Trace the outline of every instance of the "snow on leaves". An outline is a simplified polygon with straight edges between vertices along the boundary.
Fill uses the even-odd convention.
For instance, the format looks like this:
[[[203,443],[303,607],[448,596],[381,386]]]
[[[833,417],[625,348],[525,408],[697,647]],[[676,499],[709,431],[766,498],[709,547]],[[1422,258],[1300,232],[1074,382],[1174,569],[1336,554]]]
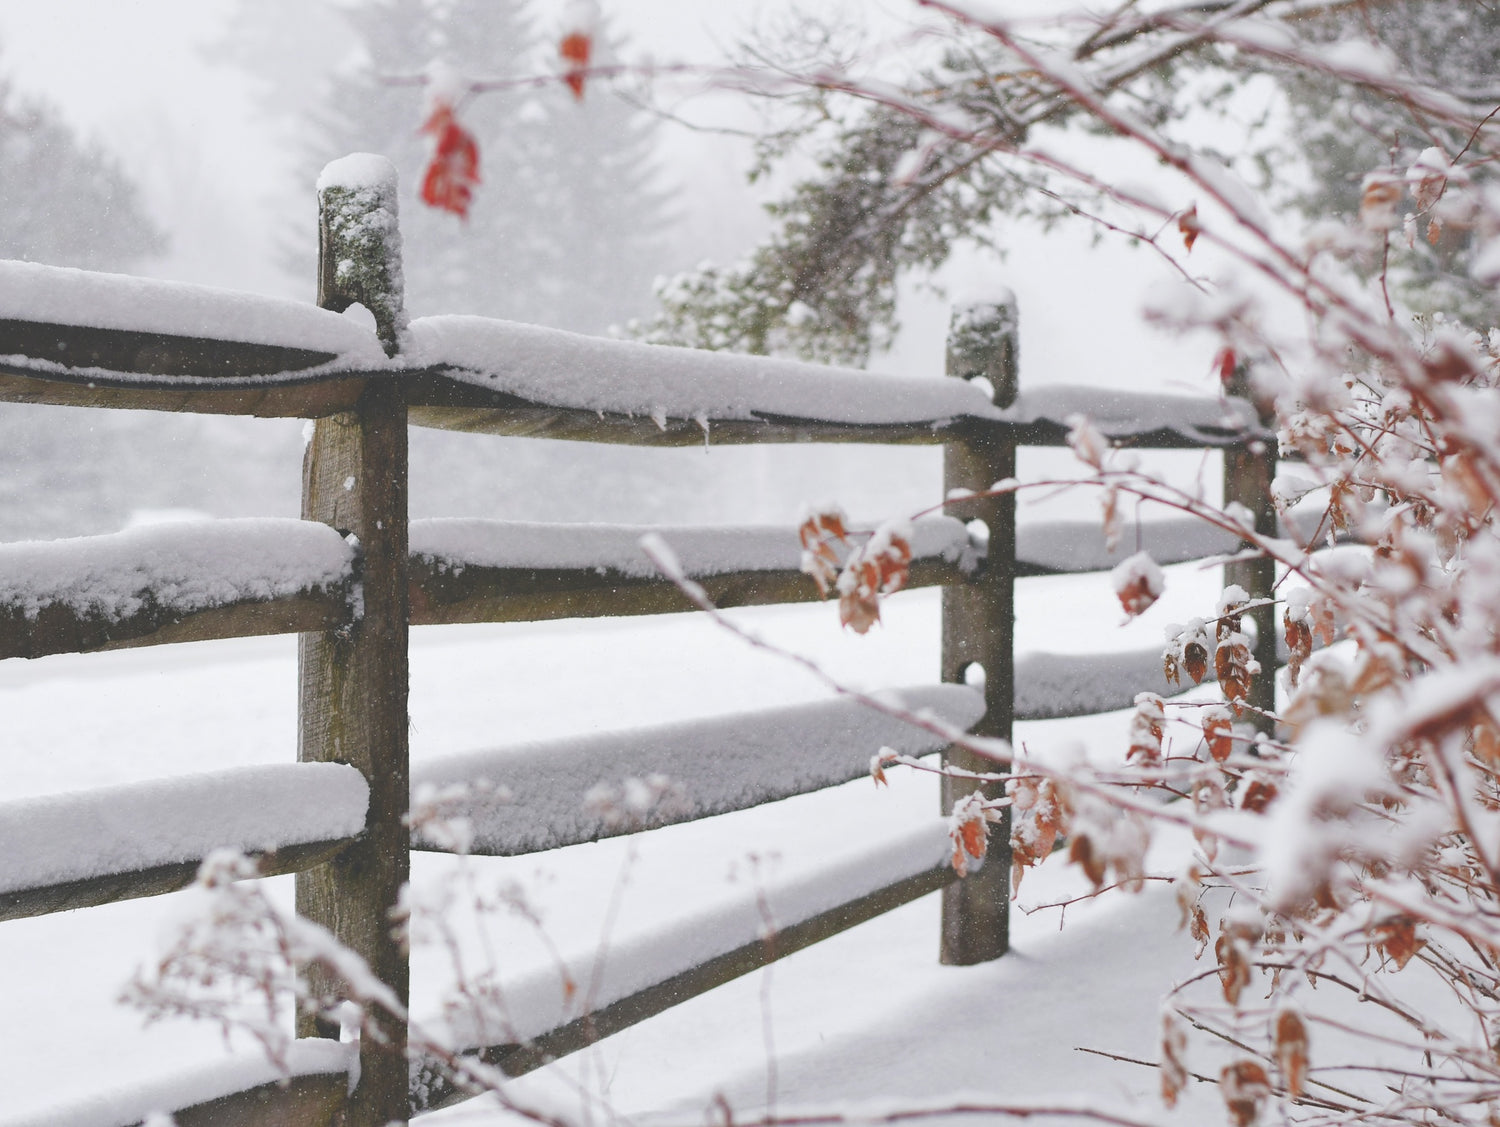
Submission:
[[[1225,699],[1238,711],[1249,692],[1253,678],[1260,670],[1252,655],[1249,638],[1241,631],[1241,616],[1249,601],[1249,595],[1236,585],[1225,589],[1220,605],[1216,628],[1216,644],[1214,656],[1215,674]]]
[[[1171,625],[1166,628],[1167,644],[1163,654],[1163,669],[1165,680],[1174,685],[1181,684],[1181,674],[1185,672],[1194,684],[1200,684],[1207,674],[1209,658],[1209,641],[1205,624],[1202,619],[1193,619],[1185,626]]]
[[[1163,727],[1165,722],[1165,707],[1162,698],[1155,693],[1143,692],[1135,697],[1135,711],[1131,718],[1129,732],[1129,745],[1126,758],[1141,766],[1159,766],[1162,760]]]
[[[1043,862],[1052,852],[1060,838],[1067,836],[1071,818],[1071,809],[1065,788],[1054,779],[1030,775],[1018,775],[1007,780],[1005,788],[1012,810],[1010,843],[1012,860],[1012,894],[1017,893],[1026,870]]]
[[[1373,929],[1374,944],[1394,965],[1396,970],[1400,970],[1427,945],[1427,941],[1418,937],[1416,933],[1416,921],[1409,916],[1401,915],[1379,922]]]
[[[953,868],[961,876],[966,876],[983,862],[987,852],[989,823],[998,822],[1003,815],[987,803],[982,792],[976,791],[955,802],[949,821],[949,832],[953,847],[951,862]]]
[[[1404,185],[1401,178],[1391,173],[1377,172],[1366,175],[1361,190],[1359,218],[1362,225],[1369,231],[1384,233],[1399,227],[1401,223],[1398,206],[1403,196]]]
[[[1160,568],[1146,551],[1141,551],[1124,560],[1111,571],[1111,582],[1117,597],[1128,616],[1137,617],[1155,603],[1165,589],[1165,578]]]
[[[421,199],[430,206],[467,218],[475,187],[480,183],[478,146],[475,137],[459,123],[453,103],[439,98],[421,131],[433,138],[433,153],[423,177],[420,193]]]
[[[1308,1034],[1305,1022],[1295,1010],[1283,1007],[1276,1015],[1274,1023],[1273,1047],[1283,1086],[1291,1098],[1296,1099],[1303,1095],[1309,1062]]]
[[[808,511],[799,527],[799,539],[802,549],[800,570],[814,579],[821,596],[826,598],[830,588],[836,583],[841,566],[840,548],[848,549],[850,542],[846,516],[841,508],[831,505]]]
[[[1184,1061],[1187,1045],[1186,1031],[1181,1021],[1171,1011],[1165,1010],[1162,1016],[1161,1049],[1161,1095],[1164,1105],[1169,1108],[1175,1107],[1180,1093],[1186,1086],[1189,1075]]]
[[[834,505],[808,512],[798,529],[802,551],[801,570],[812,577],[825,598],[831,588],[838,592],[841,623],[863,635],[880,619],[880,597],[900,591],[908,581],[913,552],[911,526],[905,521],[886,522],[867,535],[863,543],[855,544],[844,513]]]
[[[1264,1067],[1256,1060],[1245,1058],[1226,1065],[1220,1072],[1220,1090],[1234,1127],[1252,1127],[1259,1119],[1262,1105],[1271,1093],[1270,1081]]]

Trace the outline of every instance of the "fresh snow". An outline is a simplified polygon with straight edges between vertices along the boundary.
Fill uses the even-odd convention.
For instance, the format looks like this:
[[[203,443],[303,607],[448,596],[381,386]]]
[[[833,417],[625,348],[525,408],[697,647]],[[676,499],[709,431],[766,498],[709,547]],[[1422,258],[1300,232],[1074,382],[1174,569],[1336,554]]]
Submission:
[[[1180,563],[1235,551],[1240,539],[1197,518],[1180,518],[1143,521],[1125,524],[1119,543],[1112,549],[1108,547],[1100,521],[1062,521],[1019,525],[1017,532],[1017,560],[1047,571],[1077,573],[1109,570],[1129,556],[1143,549],[1160,563]]]
[[[429,560],[445,570],[460,570],[466,566],[504,568],[599,569],[638,578],[661,575],[639,544],[643,535],[654,532],[662,536],[690,576],[705,576],[737,571],[797,570],[802,552],[795,529],[769,526],[671,527],[493,521],[475,518],[440,518],[411,522],[410,551],[413,557]],[[978,562],[964,524],[952,518],[934,517],[914,522],[912,544],[914,559],[940,558],[970,569]]]
[[[287,763],[230,769],[166,779],[0,802],[0,894],[202,859],[218,847],[247,852],[267,851],[291,845],[344,838],[358,833],[364,827],[369,787],[355,767],[330,763]]]
[[[982,969],[937,965],[937,899],[932,896],[688,1003],[532,1077],[512,1090],[517,1097],[577,1100],[578,1087],[625,1115],[698,1122],[714,1090],[723,1089],[739,1112],[766,1099],[764,1014],[773,1023],[782,1099],[916,1099],[976,1086],[1015,1097],[1060,1090],[1107,1099],[1124,1090],[1150,1099],[1155,1073],[1077,1054],[1075,1044],[1129,1054],[1155,1036],[1153,998],[1194,963],[1160,957],[1174,942],[1175,908],[1149,891],[1142,898],[1068,909],[1069,929],[1057,935],[1057,914],[1014,918],[1017,955]],[[520,889],[541,923],[511,913],[491,920],[490,945],[465,949],[472,968],[497,960],[504,982],[535,979],[553,958],[539,936],[549,937],[576,966],[661,930],[664,919],[733,901],[758,882],[773,886],[862,858],[934,821],[940,805],[932,778],[893,770],[888,790],[864,781],[704,821],[518,859],[413,855],[415,887],[429,891],[466,865],[484,891]],[[413,764],[462,748],[553,738],[823,698],[827,691],[801,669],[730,640],[699,615],[624,620],[420,628],[412,636]],[[50,793],[98,779],[146,779],[205,765],[204,731],[214,731],[213,764],[286,762],[295,747],[294,639],[273,637],[0,663],[11,770],[2,781],[9,794]],[[0,990],[14,1019],[0,1024],[0,1077],[9,1113],[47,1124],[60,1093],[136,1087],[141,1078],[196,1066],[221,1054],[218,1039],[190,1021],[142,1027],[138,1016],[112,1004],[121,985],[160,949],[162,929],[189,899],[182,893],[8,923],[0,931]],[[872,689],[930,679],[938,665],[937,591],[897,594],[870,635],[844,633],[827,605],[751,608],[728,612],[773,643],[809,653],[841,680]],[[1162,621],[1204,614],[1218,593],[1218,571],[1173,568],[1161,604],[1126,626],[1102,576],[1053,576],[1019,581],[1017,649],[1140,650],[1159,641]],[[1103,758],[1124,754],[1128,714],[1018,724],[1017,737],[1039,755],[1078,739]],[[419,948],[412,967],[417,1013],[432,1014],[447,980],[442,950]],[[1023,902],[1077,894],[1070,869],[1050,865],[1028,877]],[[432,1123],[500,1124],[494,1104],[483,1101],[434,1115]],[[270,891],[290,902],[291,878],[274,878]],[[1210,1101],[1195,1121],[1221,1114]],[[1059,677],[1077,668],[1059,657]]]
[[[353,1045],[327,1040],[310,1039],[296,1042],[288,1053],[284,1071],[260,1053],[246,1053],[211,1066],[193,1068],[171,1078],[147,1080],[100,1095],[69,1100],[42,1112],[9,1117],[0,1111],[0,1127],[130,1127],[165,1111],[202,1104],[228,1094],[276,1083],[287,1076],[306,1076],[348,1072],[356,1062]]]
[[[308,303],[190,284],[0,259],[0,320],[9,320],[152,333],[270,345],[327,353],[349,366],[385,366],[386,358],[374,336],[351,320]]]
[[[1122,653],[1087,654],[1029,653],[1016,657],[1014,709],[1017,719],[1038,720],[1085,715],[1128,707],[1142,689],[1167,697],[1183,691],[1183,687],[1170,685],[1163,675],[1162,646]]]
[[[381,155],[361,152],[348,155],[325,164],[316,182],[316,191],[320,194],[326,189],[334,187],[354,190],[365,189],[385,189],[395,183],[396,170],[390,159]]]
[[[46,607],[62,604],[77,614],[124,618],[141,610],[148,602],[167,610],[184,613],[249,599],[270,599],[343,582],[350,577],[355,550],[333,529],[320,523],[278,517],[155,523],[112,534],[63,540],[0,544],[0,613],[20,613],[33,620]]]
[[[1254,433],[1260,429],[1251,404],[1239,399],[1172,395],[1083,386],[1055,386],[1023,391],[1013,406],[1004,412],[1002,417],[1022,424],[1040,421],[1064,422],[1072,415],[1083,415],[1108,438],[1127,438],[1159,429],[1172,431],[1194,442],[1216,445],[1224,441],[1226,431],[1248,430]]]
[[[669,923],[612,945],[601,967],[592,951],[568,963],[565,977],[554,964],[505,984],[502,1009],[476,1012],[468,1007],[446,1023],[451,1044],[471,1048],[532,1038],[581,1015],[579,1005],[586,1002],[594,1011],[742,946],[764,940],[769,932],[795,925],[908,878],[942,867],[953,852],[946,819],[935,818],[880,843],[857,857],[846,857],[795,879],[761,875],[736,898],[716,906],[675,913]],[[587,984],[587,989],[570,998],[564,980]]]
[[[956,379],[884,376],[793,361],[596,338],[547,328],[466,315],[444,315],[413,320],[402,358],[417,365],[444,368],[451,378],[543,405],[661,419],[748,420],[770,416],[853,424],[936,424],[958,416],[997,418],[998,413],[982,390]]]
[[[468,819],[476,852],[507,855],[547,850],[635,829],[747,808],[868,775],[871,758],[886,749],[913,756],[941,750],[947,741],[851,701],[834,700],[659,726],[445,756],[413,765],[413,792],[486,782],[490,787],[470,789],[444,804],[447,815]],[[969,728],[984,714],[983,696],[964,685],[933,685],[883,693],[882,701],[908,712],[927,713],[959,728]],[[651,794],[653,777],[671,781],[672,789],[662,796]],[[632,790],[648,801],[633,802]]]

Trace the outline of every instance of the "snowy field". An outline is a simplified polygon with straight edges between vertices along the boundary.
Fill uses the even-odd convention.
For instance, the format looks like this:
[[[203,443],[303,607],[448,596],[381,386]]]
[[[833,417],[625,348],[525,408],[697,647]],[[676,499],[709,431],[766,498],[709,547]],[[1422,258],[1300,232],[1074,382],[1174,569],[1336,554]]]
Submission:
[[[1078,1052],[1083,1047],[1154,1059],[1156,996],[1192,966],[1187,942],[1163,934],[1177,914],[1152,892],[1068,911],[1069,928],[1059,936],[1057,911],[1015,915],[1015,954],[994,965],[961,969],[936,964],[938,905],[932,896],[704,996],[518,1083],[515,1093],[598,1120],[615,1115],[696,1124],[717,1092],[741,1114],[837,1101],[940,1102],[959,1092],[1009,1100],[1054,1094],[1105,1099],[1155,1090],[1155,1071]],[[412,657],[412,758],[817,699],[826,692],[802,670],[745,646],[697,616],[415,630]],[[5,759],[0,798],[234,766],[288,761],[295,756],[295,639],[270,638],[0,663]],[[931,779],[908,777],[879,792],[866,781],[716,819],[531,857],[469,861],[481,882],[519,882],[543,919],[547,940],[566,953],[589,955],[669,925],[672,918],[859,854],[938,813]],[[112,1001],[137,967],[150,959],[192,892],[0,925],[0,1093],[0,1122],[57,1122],[45,1109],[221,1058],[225,1049],[215,1031],[181,1022],[149,1027]],[[1163,602],[1126,627],[1102,575],[1024,581],[1018,591],[1018,652],[1131,650],[1159,643],[1163,624],[1203,612],[1216,596],[1218,571],[1177,566]],[[736,614],[769,639],[814,656],[847,682],[874,688],[934,680],[938,661],[938,593],[923,590],[892,599],[884,626],[865,638],[839,632],[832,606],[757,609]],[[1081,739],[1098,755],[1124,752],[1124,715],[1020,725],[1017,737],[1038,750]],[[498,927],[490,951],[508,972],[547,964],[546,949],[530,926],[514,918]],[[447,973],[433,952],[414,955],[414,1011],[431,1011]],[[1057,899],[1077,889],[1062,868],[1027,878],[1022,905]],[[432,1115],[430,1123],[488,1124],[500,1115],[483,1100]],[[456,864],[451,858],[415,854],[414,879],[429,888]],[[289,898],[291,877],[274,884]]]

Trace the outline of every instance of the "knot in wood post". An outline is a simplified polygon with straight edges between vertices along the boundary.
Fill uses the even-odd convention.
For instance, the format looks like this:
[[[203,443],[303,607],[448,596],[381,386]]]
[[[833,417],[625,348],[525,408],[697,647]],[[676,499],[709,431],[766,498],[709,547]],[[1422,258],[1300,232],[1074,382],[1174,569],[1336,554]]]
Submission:
[[[358,152],[327,164],[317,182],[320,229],[317,305],[339,313],[358,302],[375,317],[377,334],[388,356],[394,356],[406,324],[396,168],[386,157]]]
[[[1013,494],[950,504],[947,511],[968,521],[982,521],[987,529],[987,555],[981,570],[969,583],[944,587],[942,609],[942,674],[945,682],[964,683],[981,671],[987,713],[973,730],[973,735],[1010,741],[1014,707],[1014,657],[1015,502]],[[946,965],[969,965],[997,958],[1008,950],[1010,882],[1009,823],[1008,817],[992,827],[983,868],[944,889],[940,958]],[[1008,291],[996,298],[959,305],[953,309],[947,344],[947,376],[988,381],[996,406],[1010,406],[1016,397],[1018,378],[1018,318],[1015,298]],[[1015,443],[992,428],[960,424],[944,447],[944,494],[957,489],[980,492],[1016,473]],[[942,790],[943,813],[951,813],[954,802],[978,789],[987,799],[1003,796],[1002,783],[978,784],[945,778]],[[994,763],[955,747],[943,757],[946,765],[965,771],[993,772]]]
[[[398,377],[370,377],[354,409],[316,420],[304,457],[302,518],[325,523],[356,539],[360,550],[357,595],[343,628],[299,636],[299,760],[352,764],[366,777],[370,796],[364,835],[330,862],[297,875],[297,912],[329,929],[344,946],[359,955],[405,1009],[410,966],[394,931],[396,913],[409,873],[409,836],[404,820],[409,805],[408,715],[408,439],[405,389]],[[358,301],[374,314],[381,341],[394,356],[405,328],[394,168],[383,158],[360,154],[330,164],[319,181],[320,219],[319,305],[339,311]],[[360,1058],[360,1079],[339,1122],[345,1127],[380,1127],[408,1121],[409,1081],[406,1016],[377,1008],[367,1016]],[[322,968],[312,968],[307,981],[322,996],[340,997],[349,987]],[[299,1036],[337,1037],[339,1029],[319,1014],[302,1014],[298,1021]]]

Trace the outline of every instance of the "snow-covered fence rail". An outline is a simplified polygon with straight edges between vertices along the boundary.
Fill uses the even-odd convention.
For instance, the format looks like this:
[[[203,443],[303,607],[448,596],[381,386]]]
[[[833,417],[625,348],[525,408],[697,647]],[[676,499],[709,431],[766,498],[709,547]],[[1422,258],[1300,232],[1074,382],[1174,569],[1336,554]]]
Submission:
[[[325,524],[291,519],[187,521],[71,540],[0,545],[0,658],[27,658],[223,638],[337,629],[353,623],[358,549]],[[412,521],[408,569],[411,624],[428,625],[670,613],[692,608],[676,585],[662,578],[638,545],[645,526],[571,526],[468,519]],[[821,597],[800,568],[796,532],[790,527],[673,528],[670,538],[688,576],[703,585],[718,605],[727,607],[815,601]],[[1107,550],[1093,523],[1064,521],[1021,526],[1017,538],[1017,577],[1106,571],[1127,553]],[[910,589],[965,582],[981,561],[962,523],[951,517],[916,521]],[[1143,521],[1134,539],[1162,565],[1234,552],[1236,537],[1191,519]]]
[[[689,609],[682,592],[657,574],[638,545],[644,528],[407,520],[406,431],[411,423],[480,432],[654,445],[827,441],[943,444],[947,488],[980,491],[1014,474],[1017,446],[1061,444],[1078,412],[1121,446],[1225,448],[1230,493],[1269,523],[1267,435],[1245,402],[1064,388],[1017,394],[1015,304],[1006,297],[956,313],[945,380],[897,379],[777,360],[655,348],[470,317],[403,318],[392,183],[370,158],[349,158],[324,175],[318,307],[194,287],[0,262],[0,401],[312,418],[301,519],[180,525],[49,544],[0,545],[0,659],[276,632],[300,633],[300,728],[297,772],[87,794],[0,808],[0,843],[28,862],[0,881],[0,919],[171,890],[219,845],[259,855],[262,873],[298,872],[298,911],[330,928],[405,1003],[408,967],[389,924],[415,848],[436,847],[404,824],[413,781],[407,755],[407,638],[412,625],[656,613]],[[657,823],[703,817],[825,787],[862,773],[880,746],[926,755],[939,741],[842,704],[431,761],[414,781],[445,784],[497,775],[519,803],[469,802],[478,852],[512,853],[595,839],[623,828],[583,809],[583,795],[604,778],[670,776],[682,790],[678,809],[658,808]],[[588,1016],[548,1008],[543,987],[504,1040],[454,1029],[452,1043],[514,1074],[931,890],[945,887],[942,958],[960,964],[996,957],[1005,951],[1009,872],[1001,857],[955,883],[941,823],[863,867],[778,892],[778,939],[767,945],[755,914],[663,939],[650,953],[611,952],[612,980]],[[1142,688],[1162,689],[1156,654],[1013,659],[1014,582],[1019,576],[1104,569],[1118,560],[1075,524],[1017,528],[1012,497],[971,497],[915,527],[911,584],[944,587],[942,681],[893,698],[983,735],[1009,737],[1013,720],[1122,708]],[[792,529],[676,529],[668,536],[687,573],[725,607],[816,599]],[[405,1026],[387,1013],[363,1043],[358,1085],[341,1110],[345,1124],[384,1124],[465,1094],[427,1066],[409,1087]],[[288,1090],[217,1088],[180,1122],[232,1113],[236,1122],[292,1122],[297,1099],[328,1108],[321,1064]],[[1236,551],[1235,538],[1180,521],[1144,524],[1139,536],[1165,563]],[[89,850],[73,850],[77,819],[106,819],[113,828]],[[1232,564],[1253,594],[1270,591],[1259,560]],[[262,820],[215,815],[252,792]],[[356,302],[375,314],[376,334],[339,313]],[[304,1037],[337,1037],[339,1031],[309,1016],[298,1029]],[[270,792],[321,795],[316,811]],[[733,743],[732,766],[705,760]]]

